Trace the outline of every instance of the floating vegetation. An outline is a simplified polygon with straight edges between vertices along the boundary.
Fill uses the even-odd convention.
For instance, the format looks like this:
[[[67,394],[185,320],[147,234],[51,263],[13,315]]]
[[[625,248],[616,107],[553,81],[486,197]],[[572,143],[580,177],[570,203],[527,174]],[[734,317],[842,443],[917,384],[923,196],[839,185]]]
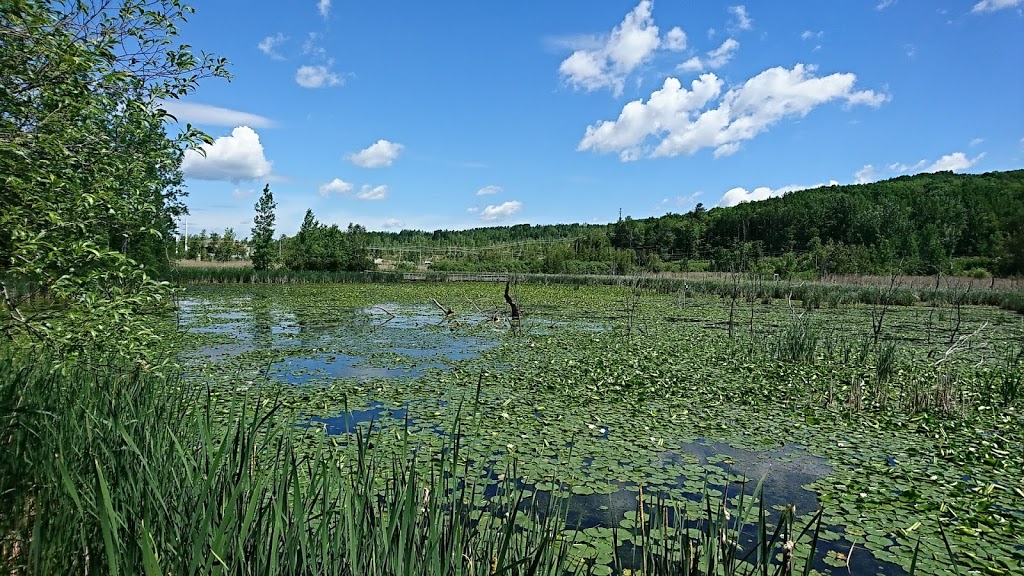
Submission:
[[[758,553],[781,562],[784,542],[758,548],[760,526],[771,533],[784,519],[795,533],[813,524],[793,551],[795,564],[824,572],[946,573],[952,558],[967,569],[1020,571],[1024,558],[1018,535],[1024,532],[1024,432],[1019,407],[1024,323],[1018,314],[985,307],[961,306],[956,322],[936,321],[931,305],[889,307],[876,344],[872,305],[851,303],[805,310],[771,298],[747,300],[730,323],[730,300],[644,291],[637,306],[622,308],[623,287],[519,285],[522,330],[510,331],[499,285],[453,284],[383,284],[192,287],[186,297],[200,304],[182,312],[182,363],[187,377],[224,402],[252,387],[281,389],[283,408],[278,416],[325,431],[342,455],[352,452],[357,431],[376,427],[373,450],[392,454],[405,447],[437,454],[452,433],[460,438],[459,456],[470,475],[476,505],[483,507],[499,478],[511,473],[530,506],[555,502],[565,507],[571,558],[594,573],[642,571],[645,555],[660,549],[684,550],[675,519],[691,519],[683,534],[721,530],[715,511],[749,507],[742,527],[733,522],[739,566],[754,566]],[[649,524],[653,516],[676,527],[643,532],[647,546],[636,546],[639,510]],[[722,562],[724,552],[707,549],[700,560]],[[232,345],[244,347],[236,354],[200,354]],[[215,327],[242,323],[232,335]],[[631,535],[622,524],[632,513]]]

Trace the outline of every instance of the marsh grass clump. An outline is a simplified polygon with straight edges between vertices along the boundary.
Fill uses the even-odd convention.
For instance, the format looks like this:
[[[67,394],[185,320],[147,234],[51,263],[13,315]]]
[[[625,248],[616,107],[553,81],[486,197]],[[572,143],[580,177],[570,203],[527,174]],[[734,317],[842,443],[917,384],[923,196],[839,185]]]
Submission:
[[[902,404],[904,410],[909,414],[915,414],[927,412],[945,416],[961,416],[971,405],[968,396],[968,386],[963,377],[954,370],[944,366],[926,371],[911,378],[903,393]]]
[[[1003,354],[1003,362],[995,373],[996,389],[999,403],[1005,407],[1014,406],[1024,395],[1024,348],[1019,347],[1015,349],[1011,347]]]
[[[785,361],[800,363],[813,363],[816,358],[818,346],[822,338],[820,332],[811,320],[802,315],[793,318],[791,322],[777,335],[775,350],[777,359]]]

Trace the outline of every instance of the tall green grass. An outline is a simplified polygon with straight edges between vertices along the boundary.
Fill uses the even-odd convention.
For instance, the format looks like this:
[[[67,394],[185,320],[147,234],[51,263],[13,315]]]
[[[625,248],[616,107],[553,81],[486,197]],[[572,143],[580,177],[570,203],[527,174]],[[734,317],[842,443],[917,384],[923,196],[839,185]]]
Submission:
[[[404,456],[386,457],[369,450],[372,438],[360,435],[354,461],[342,467],[331,444],[302,437],[310,432],[277,415],[273,398],[253,398],[214,410],[204,394],[179,388],[176,381],[135,373],[81,371],[62,377],[4,352],[0,354],[0,524],[0,571],[24,574],[565,574],[565,551],[558,541],[561,513],[535,510],[523,504],[523,491],[512,486],[498,492],[489,504],[508,511],[501,517],[472,504],[475,486],[457,471],[457,441],[427,471],[420,467],[411,446]]]

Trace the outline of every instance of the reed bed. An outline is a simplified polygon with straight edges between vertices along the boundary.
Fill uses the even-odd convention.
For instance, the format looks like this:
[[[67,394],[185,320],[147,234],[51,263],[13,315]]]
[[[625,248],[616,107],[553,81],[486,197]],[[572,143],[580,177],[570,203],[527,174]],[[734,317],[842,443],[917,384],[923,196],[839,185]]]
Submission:
[[[175,379],[115,370],[81,371],[61,376],[4,351],[0,361],[0,505],[0,571],[11,574],[559,574],[568,573],[564,546],[558,544],[560,513],[523,506],[523,491],[512,486],[498,491],[489,505],[510,511],[504,516],[489,515],[473,504],[473,487],[458,470],[458,441],[428,469],[421,468],[411,446],[405,454],[390,458],[371,452],[372,434],[357,437],[356,457],[343,465],[321,433],[318,438],[277,415],[274,398],[253,396],[215,410],[204,393],[182,389]]]

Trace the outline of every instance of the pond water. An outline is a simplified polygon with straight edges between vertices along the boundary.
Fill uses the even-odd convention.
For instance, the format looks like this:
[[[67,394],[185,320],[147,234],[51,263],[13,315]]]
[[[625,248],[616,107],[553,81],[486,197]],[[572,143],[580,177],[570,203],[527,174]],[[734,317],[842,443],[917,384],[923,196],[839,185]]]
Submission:
[[[770,526],[787,504],[795,505],[801,527],[822,504],[836,513],[825,520],[813,567],[821,572],[848,573],[863,574],[904,574],[899,565],[880,560],[913,548],[913,535],[899,533],[917,521],[893,485],[925,490],[939,464],[914,461],[915,471],[907,473],[909,458],[891,456],[918,439],[904,429],[846,427],[844,419],[819,416],[814,400],[799,410],[789,407],[788,389],[807,395],[808,383],[831,375],[811,367],[776,366],[753,357],[769,334],[756,334],[742,348],[725,339],[726,310],[710,299],[683,309],[669,299],[640,308],[636,330],[627,335],[618,292],[598,297],[578,290],[557,305],[537,303],[514,335],[500,311],[501,301],[481,288],[429,288],[446,295],[438,300],[459,310],[448,316],[427,296],[406,287],[304,287],[300,289],[196,290],[180,303],[179,326],[191,345],[181,356],[188,376],[205,382],[282,384],[298,396],[290,408],[298,426],[318,429],[336,438],[364,430],[412,429],[417,443],[442,450],[461,417],[467,457],[480,464],[485,496],[493,496],[500,476],[514,460],[523,476],[517,485],[531,494],[528,504],[540,509],[566,498],[568,528],[603,537],[636,513],[641,484],[648,503],[659,498],[698,514],[705,496],[737,506],[741,492],[747,504],[760,483]],[[971,365],[1000,361],[1001,345],[1017,335],[1000,332],[962,352]],[[787,325],[791,312],[784,304],[756,309],[758,330]],[[932,366],[927,333],[924,339],[901,334],[895,339],[921,348],[900,350],[905,357]],[[869,323],[855,309],[836,312],[838,326],[852,335]],[[842,372],[827,397],[838,398],[852,378],[869,379],[872,369]],[[917,313],[894,312],[893,330],[914,332]],[[933,573],[941,573],[942,548],[927,540]],[[951,473],[947,482],[980,483],[985,474]],[[623,402],[617,395],[631,387],[646,392]],[[743,530],[740,545],[749,547],[754,535],[750,524]],[[930,467],[928,475],[892,480]],[[1021,324],[1010,321],[992,324],[1018,330]],[[771,396],[768,403],[754,404],[751,396]],[[1010,510],[1014,507],[996,503],[988,510]]]
[[[494,346],[503,329],[490,315],[474,314],[446,317],[430,305],[401,305],[389,303],[353,310],[329,320],[319,320],[286,309],[278,303],[264,302],[262,308],[249,298],[236,298],[223,302],[189,298],[180,303],[179,328],[189,334],[219,336],[226,341],[200,347],[186,354],[187,359],[223,360],[261,351],[280,350],[282,357],[266,366],[267,373],[284,382],[298,384],[327,381],[338,378],[362,380],[408,378],[420,377],[428,369],[445,369],[454,361],[472,359],[482,351]],[[472,331],[462,330],[467,326],[475,327]]]

